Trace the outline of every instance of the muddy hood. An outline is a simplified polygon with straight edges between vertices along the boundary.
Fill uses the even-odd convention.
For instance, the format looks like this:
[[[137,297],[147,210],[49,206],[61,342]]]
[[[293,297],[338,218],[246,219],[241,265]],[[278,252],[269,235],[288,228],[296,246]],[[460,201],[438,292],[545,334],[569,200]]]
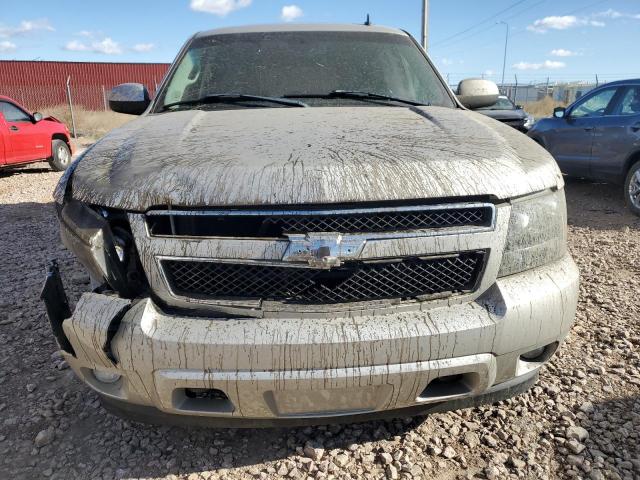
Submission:
[[[321,107],[317,108],[275,108],[216,111],[186,111],[142,117],[110,133],[85,153],[74,166],[71,185],[72,196],[81,201],[116,208],[140,211],[169,204],[178,207],[314,204],[489,196],[504,199],[543,190],[561,184],[561,176],[553,159],[530,139],[508,127],[477,113],[436,107],[407,108],[399,107]]]

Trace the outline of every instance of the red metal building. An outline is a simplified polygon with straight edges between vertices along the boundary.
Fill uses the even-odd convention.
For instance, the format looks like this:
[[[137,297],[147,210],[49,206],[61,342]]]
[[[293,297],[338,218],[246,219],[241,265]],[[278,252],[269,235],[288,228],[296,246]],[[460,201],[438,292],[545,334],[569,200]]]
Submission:
[[[0,61],[0,95],[7,95],[33,110],[67,103],[66,83],[69,77],[73,105],[93,110],[101,110],[105,109],[108,92],[115,85],[127,82],[136,82],[145,84],[153,96],[170,64],[86,62],[26,61]]]

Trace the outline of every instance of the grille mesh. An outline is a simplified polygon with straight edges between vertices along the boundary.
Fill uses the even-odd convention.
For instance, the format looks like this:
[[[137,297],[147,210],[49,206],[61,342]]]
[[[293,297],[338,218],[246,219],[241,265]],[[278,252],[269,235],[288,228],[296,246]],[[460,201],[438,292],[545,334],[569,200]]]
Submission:
[[[408,298],[416,296],[470,291],[474,289],[484,262],[484,252],[467,252],[457,255],[427,259],[406,259],[402,261],[379,263],[350,262],[341,267],[325,270],[316,269],[174,260],[163,260],[163,267],[172,290],[180,296],[219,299],[255,298],[305,304],[334,303],[394,298]]]
[[[203,212],[199,213],[175,215],[171,218],[168,214],[151,215],[147,217],[150,232],[154,235],[239,237],[283,237],[287,234],[304,234],[312,232],[325,232],[349,234],[375,232],[390,232],[422,230],[434,228],[472,226],[490,226],[492,221],[492,207],[487,204],[477,206],[445,207],[432,209],[386,210],[363,212],[335,212],[328,213],[308,211],[303,214],[291,212],[275,214],[268,212],[249,215],[240,215],[229,212],[221,214]]]
[[[272,216],[264,218],[266,224],[275,226],[285,233],[330,232],[347,233],[370,232],[391,232],[396,231],[467,225],[483,225],[488,219],[488,214],[483,207],[476,207],[446,210],[392,212],[361,215],[343,215],[291,216]]]

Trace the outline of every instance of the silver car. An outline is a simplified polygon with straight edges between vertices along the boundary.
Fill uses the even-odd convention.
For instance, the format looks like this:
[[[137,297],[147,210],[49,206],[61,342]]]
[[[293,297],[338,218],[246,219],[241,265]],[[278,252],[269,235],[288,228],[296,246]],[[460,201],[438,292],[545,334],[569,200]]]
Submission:
[[[152,101],[143,85],[125,84],[111,93],[112,109],[142,116],[105,136],[81,156],[64,175],[55,192],[63,241],[90,273],[92,290],[82,295],[71,313],[56,263],[50,266],[43,293],[53,330],[69,365],[115,412],[148,421],[245,426],[351,421],[383,416],[414,415],[493,402],[527,390],[560,345],[573,324],[578,292],[578,271],[566,247],[566,211],[562,177],[553,158],[535,142],[510,127],[465,108],[496,103],[496,85],[476,80],[461,84],[456,98],[413,38],[403,31],[375,26],[333,25],[279,25],[215,30],[197,34],[186,43]]]
[[[611,82],[593,90],[568,107],[555,109],[553,118],[540,119],[528,134],[552,154],[565,174],[600,181],[623,184],[625,199],[629,208],[636,214],[640,216],[640,79]]]

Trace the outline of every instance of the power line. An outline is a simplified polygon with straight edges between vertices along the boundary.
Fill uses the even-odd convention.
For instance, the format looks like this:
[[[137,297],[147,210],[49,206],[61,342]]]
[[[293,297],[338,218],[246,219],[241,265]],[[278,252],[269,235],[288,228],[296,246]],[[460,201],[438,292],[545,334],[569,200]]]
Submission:
[[[515,18],[533,9],[546,2],[548,0],[541,0],[521,10],[501,19],[504,21]],[[608,0],[598,0],[563,14],[561,15],[563,16],[573,15],[585,10],[607,2]],[[497,25],[493,24],[483,29],[449,43],[442,48],[446,48],[485,32],[493,28]],[[510,34],[510,38],[526,33],[526,29]],[[498,40],[492,40],[476,48],[481,48],[498,42]],[[442,45],[446,40],[442,40],[432,46]],[[475,25],[477,26],[486,22],[484,21]],[[457,34],[447,38],[452,38],[458,35]],[[517,5],[516,3],[512,7]]]
[[[443,47],[445,48],[456,44],[480,34],[492,29],[497,25],[493,24],[487,27],[463,37],[463,38],[456,39],[450,42]],[[548,0],[541,0],[525,8],[506,17],[499,19],[503,21],[512,19],[517,17],[533,9],[546,2]],[[442,42],[439,43],[442,44]]]
[[[572,15],[576,13],[578,13],[587,9],[595,6],[610,1],[608,0],[599,0],[592,3],[574,10],[565,14],[566,15]]]
[[[431,46],[436,46],[446,42],[451,39],[468,32],[472,30],[478,26],[483,24],[495,18],[501,14],[517,6],[522,3],[528,0],[518,0],[517,2],[504,9],[477,23],[465,29],[437,42]]]

